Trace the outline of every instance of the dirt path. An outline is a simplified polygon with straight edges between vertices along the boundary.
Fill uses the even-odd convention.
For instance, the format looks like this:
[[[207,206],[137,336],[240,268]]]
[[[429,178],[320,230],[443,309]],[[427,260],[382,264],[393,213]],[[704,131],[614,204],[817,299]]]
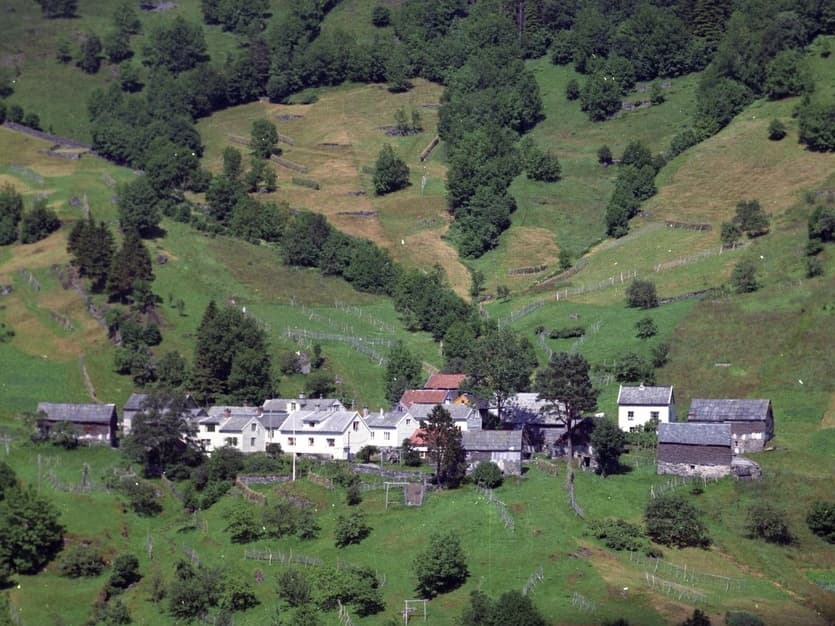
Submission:
[[[88,373],[84,360],[84,356],[79,357],[79,362],[81,369],[83,378],[87,392],[90,398],[95,402],[100,402],[96,396],[94,387]]]

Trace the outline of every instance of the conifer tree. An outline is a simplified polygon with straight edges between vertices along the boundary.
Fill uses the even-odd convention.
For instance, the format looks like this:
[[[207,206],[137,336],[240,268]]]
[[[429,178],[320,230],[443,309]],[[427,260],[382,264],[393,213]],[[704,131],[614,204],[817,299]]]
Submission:
[[[126,233],[122,246],[113,258],[107,280],[107,292],[110,299],[125,302],[129,300],[133,292],[134,286],[138,281],[153,281],[153,274],[150,255],[135,230],[131,230]]]
[[[101,291],[105,286],[114,251],[114,239],[107,225],[103,221],[96,224],[90,215],[87,220],[77,222],[70,233],[67,250],[73,257],[71,264],[78,269],[80,275],[91,279],[91,289],[96,292]]]

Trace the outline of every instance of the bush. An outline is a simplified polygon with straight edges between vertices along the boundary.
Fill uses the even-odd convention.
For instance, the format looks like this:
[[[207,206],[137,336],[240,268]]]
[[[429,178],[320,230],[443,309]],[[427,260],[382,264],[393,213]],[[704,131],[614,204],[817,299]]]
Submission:
[[[202,492],[202,496],[200,499],[200,508],[205,510],[209,508],[231,489],[231,481],[213,481],[208,483]]]
[[[526,159],[525,167],[528,177],[532,180],[544,182],[555,182],[560,179],[561,171],[561,167],[558,158],[549,151],[542,151],[537,148],[533,148],[529,152]]]
[[[384,27],[389,25],[391,21],[391,14],[389,8],[379,5],[374,7],[372,14],[372,24],[376,27]]]
[[[336,547],[343,547],[353,544],[358,544],[369,535],[372,529],[367,523],[365,515],[362,511],[354,511],[348,516],[340,515],[337,520],[335,532],[335,543]]]
[[[599,163],[605,165],[611,165],[613,162],[613,156],[610,149],[607,145],[603,145],[598,150],[597,155]]]
[[[26,114],[24,118],[22,124],[34,130],[41,130],[39,115],[31,112]]]
[[[374,188],[377,195],[382,195],[396,191],[405,188],[409,183],[409,169],[405,162],[396,154],[391,146],[387,144],[383,148],[379,154],[374,168],[373,181]]]
[[[606,546],[612,550],[636,552],[641,550],[644,546],[644,535],[642,529],[638,526],[620,519],[609,519],[592,524],[592,532],[596,538],[601,539]]]
[[[735,215],[733,221],[736,224],[751,238],[757,237],[766,234],[769,230],[769,217],[763,210],[757,199],[737,202]]]
[[[370,462],[372,456],[378,453],[379,449],[373,445],[368,445],[363,447],[357,452],[356,457],[359,460],[365,463]]]
[[[104,566],[104,562],[102,556],[94,547],[87,545],[79,545],[69,548],[63,557],[59,566],[60,575],[72,578],[87,577],[97,576],[102,570]]]
[[[346,493],[346,504],[349,506],[354,506],[359,505],[362,501],[362,496],[360,488],[359,483],[353,483],[348,486]]]
[[[805,269],[807,278],[812,278],[823,275],[824,271],[823,265],[820,259],[815,256],[807,256],[805,259]]]
[[[572,79],[567,82],[565,93],[567,100],[572,101],[577,100],[580,96],[580,87],[578,82],[576,79]]]
[[[757,270],[756,265],[752,259],[741,259],[734,267],[731,277],[731,282],[735,292],[741,294],[754,292],[759,289],[760,285],[757,279]]]
[[[645,357],[639,354],[632,352],[628,352],[620,356],[615,363],[614,369],[615,377],[618,382],[642,382],[650,385],[655,383],[655,372],[652,363]]]
[[[152,516],[156,515],[162,511],[162,507],[156,499],[156,489],[151,483],[137,478],[126,478],[121,481],[119,488],[121,492],[127,497],[131,508],[134,512],[142,516]]]
[[[762,539],[770,543],[783,544],[789,544],[794,540],[789,528],[785,513],[774,508],[767,504],[755,504],[749,508],[747,517],[746,528],[749,536]]]
[[[651,317],[644,317],[636,322],[635,326],[636,332],[636,336],[641,339],[648,339],[656,335],[658,331],[657,326]]]
[[[807,525],[813,533],[830,543],[835,543],[835,502],[821,501],[815,501],[811,507],[807,515],[806,520]]]
[[[685,547],[692,546],[707,547],[710,543],[710,539],[706,529],[700,518],[700,512],[687,500],[681,495],[677,494],[661,495],[649,501],[646,507],[645,514],[646,531],[648,536],[658,543],[675,547]]]
[[[126,589],[141,579],[139,571],[139,563],[137,557],[132,554],[123,554],[114,559],[111,576],[108,582],[108,587],[112,590],[116,590],[120,591]]]
[[[497,464],[488,460],[487,462],[480,462],[475,469],[472,475],[472,479],[475,484],[490,489],[498,487],[503,483],[503,473]]]
[[[765,622],[762,619],[755,615],[744,611],[734,611],[725,613],[725,622],[726,626],[765,626]]]
[[[312,587],[309,578],[305,572],[297,568],[290,568],[279,573],[277,591],[278,596],[287,602],[292,607],[297,607],[305,605],[312,601]]]
[[[560,329],[554,329],[549,332],[549,337],[553,339],[565,339],[585,336],[586,328],[582,326],[576,326],[574,327],[568,327]]]
[[[442,533],[434,533],[430,536],[427,548],[416,556],[414,566],[417,579],[417,592],[424,598],[431,598],[439,594],[454,590],[464,583],[469,574],[465,556],[461,547],[459,538],[454,532],[449,531]]]
[[[626,302],[628,307],[635,308],[650,309],[658,306],[658,299],[654,282],[646,280],[634,279],[627,288],[626,293]]]
[[[778,141],[783,139],[786,135],[786,129],[784,124],[778,119],[773,119],[770,123],[768,129],[768,138],[773,141]]]

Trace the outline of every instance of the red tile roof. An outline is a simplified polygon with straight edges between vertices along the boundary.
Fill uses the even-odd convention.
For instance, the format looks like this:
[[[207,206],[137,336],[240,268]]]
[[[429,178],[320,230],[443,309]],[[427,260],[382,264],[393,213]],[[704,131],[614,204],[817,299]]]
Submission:
[[[467,378],[467,374],[432,374],[424,386],[425,389],[458,390],[463,383]]]
[[[403,394],[399,402],[403,407],[407,408],[413,404],[444,404],[450,391],[440,389],[408,389]]]

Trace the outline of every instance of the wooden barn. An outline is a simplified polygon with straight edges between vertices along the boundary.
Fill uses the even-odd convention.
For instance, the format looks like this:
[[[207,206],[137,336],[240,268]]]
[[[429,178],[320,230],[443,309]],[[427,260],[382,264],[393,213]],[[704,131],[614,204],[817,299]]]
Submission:
[[[115,404],[72,404],[40,402],[37,407],[38,416],[37,421],[37,427],[43,436],[48,436],[52,428],[61,423],[70,423],[78,433],[78,440],[86,442],[104,444],[115,446],[117,442],[117,413]]]
[[[462,433],[462,444],[465,452],[469,471],[473,469],[481,462],[490,461],[495,462],[505,474],[521,475],[522,463],[522,431],[518,430],[508,431],[466,431]]]
[[[733,456],[731,444],[731,425],[722,423],[660,423],[658,429],[657,470],[659,474],[672,474],[682,476],[698,476],[706,478],[717,478],[730,474]]]
[[[688,423],[707,424],[727,423],[731,426],[733,454],[762,451],[766,444],[774,435],[774,420],[771,402],[766,399],[693,399],[688,416]]]

